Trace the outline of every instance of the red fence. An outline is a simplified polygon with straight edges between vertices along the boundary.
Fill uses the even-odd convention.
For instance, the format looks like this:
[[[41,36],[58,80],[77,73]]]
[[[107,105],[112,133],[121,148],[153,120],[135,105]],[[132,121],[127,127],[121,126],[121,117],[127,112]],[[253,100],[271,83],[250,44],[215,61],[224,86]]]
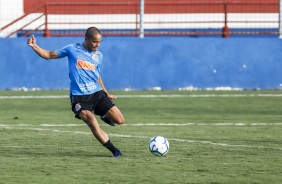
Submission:
[[[224,13],[223,4],[228,4],[228,13],[278,13],[278,0],[206,0],[202,1],[198,0],[145,0],[145,14],[152,14],[175,13]],[[47,1],[47,3],[55,8],[50,9],[49,12],[51,14],[134,14],[139,13],[139,0],[105,0],[101,1],[85,0],[74,1],[72,0],[66,0],[62,2],[61,0],[24,0],[24,12],[26,13],[30,12],[36,8],[45,5]],[[42,8],[35,11],[39,13],[44,13],[44,8]],[[63,8],[58,4],[64,4]],[[89,5],[93,4],[94,6]]]

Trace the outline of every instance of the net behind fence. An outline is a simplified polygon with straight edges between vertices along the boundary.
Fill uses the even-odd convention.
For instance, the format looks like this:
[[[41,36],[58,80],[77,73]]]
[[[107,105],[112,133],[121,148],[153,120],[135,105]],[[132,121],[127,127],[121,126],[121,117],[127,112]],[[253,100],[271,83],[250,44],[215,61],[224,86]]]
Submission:
[[[95,26],[102,30],[104,36],[136,36],[140,35],[140,26],[143,25],[145,36],[163,36],[167,35],[182,36],[224,36],[222,37],[251,35],[260,36],[277,36],[279,33],[279,0],[178,0],[144,0],[144,15],[140,14],[140,0],[121,0],[117,1],[111,0],[96,1],[90,0],[78,0],[80,1],[68,0],[63,1],[55,0],[23,0],[23,12],[18,17],[18,19],[6,20],[7,24],[1,26],[1,36],[9,37],[12,36],[28,36],[31,34],[36,34],[46,36],[83,36],[86,27]],[[7,13],[11,13],[16,5],[11,4],[10,9],[6,9]],[[143,20],[142,25],[140,20]]]

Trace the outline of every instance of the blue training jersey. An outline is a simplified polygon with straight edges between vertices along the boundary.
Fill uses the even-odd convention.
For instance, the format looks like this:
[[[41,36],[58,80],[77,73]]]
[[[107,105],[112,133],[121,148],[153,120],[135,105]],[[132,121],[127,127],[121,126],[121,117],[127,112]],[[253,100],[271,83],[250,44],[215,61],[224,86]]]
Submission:
[[[83,95],[92,94],[98,91],[102,90],[102,88],[98,81],[100,74],[100,67],[102,62],[103,56],[101,52],[97,51],[91,51],[87,50],[80,44],[70,44],[60,49],[56,50],[60,58],[67,56],[68,58],[69,75],[70,81],[70,91],[71,95]]]

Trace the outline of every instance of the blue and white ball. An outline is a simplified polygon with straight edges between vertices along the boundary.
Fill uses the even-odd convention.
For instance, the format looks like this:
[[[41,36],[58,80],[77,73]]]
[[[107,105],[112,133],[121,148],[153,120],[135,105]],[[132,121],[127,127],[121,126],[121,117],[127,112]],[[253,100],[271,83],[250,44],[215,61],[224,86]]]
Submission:
[[[152,154],[156,156],[163,156],[167,154],[169,150],[169,143],[167,139],[165,137],[161,136],[156,136],[152,138],[149,142],[149,149]]]

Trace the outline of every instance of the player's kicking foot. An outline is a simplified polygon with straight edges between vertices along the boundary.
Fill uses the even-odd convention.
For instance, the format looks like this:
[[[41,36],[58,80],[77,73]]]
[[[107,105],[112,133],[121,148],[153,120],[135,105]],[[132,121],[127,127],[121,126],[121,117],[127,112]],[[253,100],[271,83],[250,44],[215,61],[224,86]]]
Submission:
[[[111,126],[115,126],[115,123],[114,123],[105,115],[101,116],[100,115],[100,119],[106,123]]]
[[[122,155],[123,154],[119,151],[116,151],[113,155],[113,157],[121,157]]]

